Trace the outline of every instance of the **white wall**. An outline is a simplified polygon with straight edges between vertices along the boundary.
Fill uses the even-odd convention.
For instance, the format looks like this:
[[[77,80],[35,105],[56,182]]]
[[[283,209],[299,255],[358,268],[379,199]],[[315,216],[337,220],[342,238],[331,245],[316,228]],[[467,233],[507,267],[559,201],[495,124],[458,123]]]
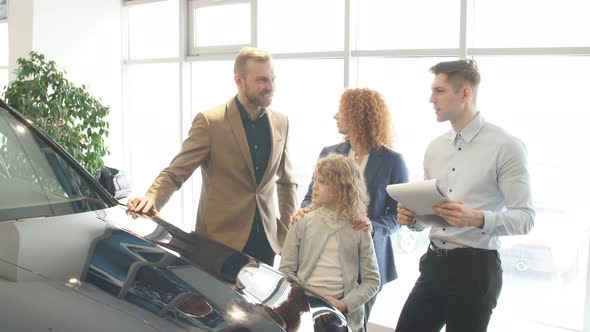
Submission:
[[[9,30],[9,71],[12,72],[18,57],[26,56],[32,49],[45,55],[47,60],[54,60],[60,69],[66,69],[68,79],[78,85],[85,84],[94,96],[102,99],[103,103],[111,108],[109,119],[111,133],[107,142],[112,154],[104,160],[106,164],[123,169],[121,109],[121,34],[121,0],[20,0],[11,2],[8,18]]]
[[[32,48],[33,37],[32,32],[33,18],[32,16],[33,0],[21,0],[19,1],[11,1],[8,16],[8,21],[9,59],[9,81],[14,78],[13,72],[16,65],[17,58],[28,53]]]

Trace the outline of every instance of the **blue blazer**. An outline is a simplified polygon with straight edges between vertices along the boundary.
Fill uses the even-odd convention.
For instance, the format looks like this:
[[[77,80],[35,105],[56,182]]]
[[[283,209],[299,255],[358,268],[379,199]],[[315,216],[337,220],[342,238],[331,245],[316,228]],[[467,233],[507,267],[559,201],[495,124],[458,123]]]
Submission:
[[[405,162],[400,154],[386,147],[382,147],[371,151],[364,173],[365,180],[370,200],[368,208],[368,216],[372,223],[374,231],[373,240],[381,278],[381,286],[397,278],[393,250],[390,235],[399,229],[397,222],[397,202],[386,193],[386,185],[408,182],[408,171]],[[348,155],[350,148],[349,141],[323,148],[320,154],[320,158],[335,153]],[[313,177],[301,207],[305,207],[311,204]]]

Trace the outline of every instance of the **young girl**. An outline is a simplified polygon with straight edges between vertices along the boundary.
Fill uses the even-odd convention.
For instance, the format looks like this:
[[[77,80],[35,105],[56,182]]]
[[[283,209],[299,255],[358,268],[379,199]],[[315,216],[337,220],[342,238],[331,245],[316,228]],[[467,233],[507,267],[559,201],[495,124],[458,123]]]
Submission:
[[[320,294],[346,315],[349,325],[353,331],[362,331],[363,327],[364,304],[376,294],[380,285],[380,277],[370,232],[352,229],[352,220],[366,219],[368,197],[365,184],[359,168],[353,160],[342,155],[330,155],[318,161],[314,174],[312,205],[315,209],[307,214],[290,228],[283,249],[279,270],[302,285]],[[358,285],[359,265],[362,281]]]

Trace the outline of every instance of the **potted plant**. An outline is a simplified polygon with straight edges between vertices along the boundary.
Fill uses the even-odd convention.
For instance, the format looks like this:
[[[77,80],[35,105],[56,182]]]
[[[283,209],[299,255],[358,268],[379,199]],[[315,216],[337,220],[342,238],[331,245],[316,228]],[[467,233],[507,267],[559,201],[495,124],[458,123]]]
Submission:
[[[85,84],[80,87],[67,80],[65,76],[66,71],[57,69],[54,61],[46,61],[43,55],[34,51],[29,53],[29,58],[19,58],[14,73],[16,77],[6,88],[3,94],[3,98],[7,104],[17,110],[42,129],[87,169],[93,176],[98,176],[103,164],[102,158],[110,153],[104,141],[109,134],[109,124],[104,119],[109,113],[109,107],[104,105],[101,100],[94,97],[88,92]]]

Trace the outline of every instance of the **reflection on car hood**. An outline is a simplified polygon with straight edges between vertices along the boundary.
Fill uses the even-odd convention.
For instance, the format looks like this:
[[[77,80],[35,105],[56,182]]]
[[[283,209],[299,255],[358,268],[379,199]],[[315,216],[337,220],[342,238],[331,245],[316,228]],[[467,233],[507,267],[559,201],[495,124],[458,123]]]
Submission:
[[[343,315],[315,294],[286,279],[284,275],[240,252],[195,234],[188,234],[158,218],[133,220],[119,206],[110,209],[50,218],[34,219],[0,223],[0,296],[4,303],[0,309],[0,328],[12,327],[16,330],[53,328],[60,331],[91,330],[106,330],[219,331],[348,331]],[[23,320],[18,313],[39,318]],[[43,301],[32,300],[39,296]]]
[[[130,308],[121,308],[112,304],[113,301],[91,287],[83,285],[76,292],[65,283],[60,283],[15,266],[4,261],[0,261],[0,270],[5,271],[13,269],[19,274],[20,281],[15,282],[0,278],[0,329],[4,331],[100,331],[173,331],[177,330],[173,324],[164,320],[154,321],[141,312],[134,314]]]

